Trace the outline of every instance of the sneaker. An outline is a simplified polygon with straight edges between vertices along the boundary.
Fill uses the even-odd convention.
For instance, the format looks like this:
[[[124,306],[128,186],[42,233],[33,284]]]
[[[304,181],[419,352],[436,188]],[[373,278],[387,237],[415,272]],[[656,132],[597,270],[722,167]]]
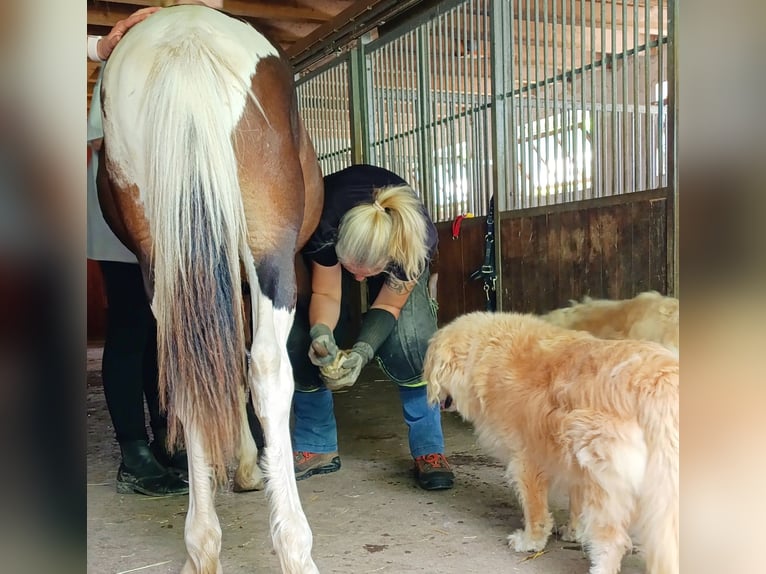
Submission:
[[[301,451],[296,451],[294,454],[294,468],[296,480],[302,480],[310,477],[316,474],[325,474],[335,472],[339,470],[341,466],[341,462],[337,451],[329,453],[316,453]]]
[[[416,479],[420,487],[425,490],[434,490],[449,489],[453,487],[454,481],[454,475],[446,458],[442,453],[434,453],[416,457],[414,469]]]

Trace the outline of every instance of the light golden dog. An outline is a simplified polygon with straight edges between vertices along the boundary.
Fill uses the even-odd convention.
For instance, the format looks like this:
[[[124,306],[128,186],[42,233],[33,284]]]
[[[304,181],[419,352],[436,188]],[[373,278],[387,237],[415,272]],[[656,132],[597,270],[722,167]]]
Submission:
[[[428,382],[429,402],[446,401],[474,426],[480,444],[507,465],[507,475],[523,509],[525,526],[508,537],[509,546],[518,552],[543,550],[554,525],[548,506],[548,486],[566,487],[570,493],[570,520],[565,539],[581,541],[592,563],[590,574],[613,574],[619,572],[623,555],[632,546],[631,533],[643,548],[648,574],[678,574],[679,529],[679,383],[677,354],[653,342],[598,339],[587,333],[560,328],[532,315],[476,312],[459,317],[433,335],[425,360],[424,376]]]
[[[679,343],[679,302],[676,298],[664,296],[655,291],[647,291],[631,299],[619,300],[593,299],[586,297],[580,303],[573,301],[570,307],[555,310],[542,316],[547,322],[570,329],[587,331],[599,338],[610,339],[637,339],[657,342],[673,350],[678,351]]]

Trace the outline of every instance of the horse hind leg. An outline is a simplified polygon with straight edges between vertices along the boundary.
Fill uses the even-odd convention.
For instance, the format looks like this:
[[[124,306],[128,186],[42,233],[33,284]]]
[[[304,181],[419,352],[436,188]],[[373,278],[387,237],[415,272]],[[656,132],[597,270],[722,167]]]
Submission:
[[[249,426],[246,408],[248,398],[246,393],[243,388],[240,394],[240,417],[241,421],[240,436],[238,459],[238,466],[233,481],[233,490],[236,492],[245,492],[264,489],[264,479],[263,474],[258,464],[258,450]]]
[[[222,532],[214,504],[214,489],[212,477],[212,470],[208,462],[200,431],[191,420],[183,421],[188,458],[189,494],[189,503],[186,519],[184,536],[187,550],[187,560],[180,574],[222,574],[220,556]]]
[[[244,258],[252,291],[254,331],[249,378],[256,413],[263,426],[265,445],[263,459],[266,478],[266,490],[271,508],[271,528],[272,540],[283,572],[293,574],[313,574],[319,572],[311,556],[312,533],[302,508],[295,480],[291,440],[289,430],[289,420],[293,391],[292,370],[287,352],[287,340],[294,316],[294,308],[275,308],[277,293],[263,293],[252,258]],[[294,292],[295,284],[292,254],[278,265],[263,263],[259,266],[260,275],[269,277],[263,284],[272,286],[269,290],[279,289],[286,293]]]

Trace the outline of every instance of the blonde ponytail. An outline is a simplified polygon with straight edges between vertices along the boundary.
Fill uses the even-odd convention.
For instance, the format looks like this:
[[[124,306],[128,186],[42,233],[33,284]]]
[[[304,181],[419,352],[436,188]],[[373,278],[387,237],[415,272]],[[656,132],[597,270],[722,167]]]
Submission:
[[[403,270],[407,278],[411,280],[417,279],[423,272],[428,254],[427,239],[427,225],[420,202],[412,189],[406,185],[383,188],[377,192],[374,203],[358,205],[347,212],[341,219],[336,246],[336,253],[341,264],[350,263],[366,269],[382,269],[392,262]]]

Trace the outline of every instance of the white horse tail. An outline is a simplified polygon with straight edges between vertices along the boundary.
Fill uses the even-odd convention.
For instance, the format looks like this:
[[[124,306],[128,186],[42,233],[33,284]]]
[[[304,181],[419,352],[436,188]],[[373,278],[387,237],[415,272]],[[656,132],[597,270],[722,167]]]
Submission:
[[[236,120],[226,121],[243,104],[247,91],[243,91],[242,102],[226,101],[233,76],[209,46],[191,36],[169,47],[156,59],[147,83],[144,145],[147,169],[146,203],[153,243],[152,263],[154,284],[153,309],[157,319],[160,394],[168,411],[169,441],[176,441],[180,423],[192,424],[199,430],[217,480],[226,479],[226,463],[238,446],[240,421],[238,397],[245,382],[245,347],[239,253],[246,245],[246,227],[231,132]]]

